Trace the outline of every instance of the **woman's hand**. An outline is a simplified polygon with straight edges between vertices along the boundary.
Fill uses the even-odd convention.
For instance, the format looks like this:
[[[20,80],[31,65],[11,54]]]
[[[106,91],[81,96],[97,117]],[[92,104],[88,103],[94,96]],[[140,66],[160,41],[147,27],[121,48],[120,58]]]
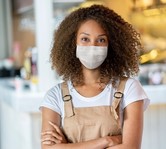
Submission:
[[[41,135],[41,140],[42,144],[52,145],[62,143],[67,143],[67,141],[64,135],[59,127],[55,124],[49,121],[49,123],[54,129],[55,130],[50,130],[42,132]]]
[[[108,145],[107,149],[109,149],[111,147],[122,143],[122,135],[118,135],[114,136],[106,136],[106,139],[108,143]]]

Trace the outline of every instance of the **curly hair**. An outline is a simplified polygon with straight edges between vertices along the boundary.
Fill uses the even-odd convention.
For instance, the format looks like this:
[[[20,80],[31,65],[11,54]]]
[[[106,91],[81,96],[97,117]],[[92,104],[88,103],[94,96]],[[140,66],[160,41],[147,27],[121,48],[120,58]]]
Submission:
[[[70,80],[76,84],[83,84],[83,77],[81,63],[77,57],[76,59],[76,40],[77,32],[81,24],[86,21],[92,19],[99,23],[104,30],[107,34],[108,38],[108,51],[107,56],[105,60],[102,64],[100,68],[101,82],[104,82],[104,78],[109,78],[112,82],[113,86],[117,80],[123,77],[132,77],[138,74],[139,68],[139,49],[142,48],[140,40],[140,36],[134,28],[119,15],[112,10],[102,5],[93,5],[85,8],[80,8],[75,11],[71,13],[62,21],[54,35],[54,41],[50,56],[50,59],[52,63],[52,68],[56,69],[57,73],[62,76],[64,80]]]

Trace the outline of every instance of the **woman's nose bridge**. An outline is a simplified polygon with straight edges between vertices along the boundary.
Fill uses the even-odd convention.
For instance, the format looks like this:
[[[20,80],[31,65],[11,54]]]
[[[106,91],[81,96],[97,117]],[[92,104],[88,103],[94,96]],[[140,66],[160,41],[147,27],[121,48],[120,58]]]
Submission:
[[[97,43],[95,39],[92,39],[90,43],[91,46],[97,46]]]

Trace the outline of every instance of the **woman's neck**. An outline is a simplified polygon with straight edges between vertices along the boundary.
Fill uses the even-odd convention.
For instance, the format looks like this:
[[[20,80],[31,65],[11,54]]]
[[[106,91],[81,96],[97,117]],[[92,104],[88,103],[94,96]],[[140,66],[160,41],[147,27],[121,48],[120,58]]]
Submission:
[[[100,81],[101,77],[99,69],[95,69],[91,70],[89,69],[83,68],[83,74],[84,80],[84,84],[88,84],[87,85],[89,84],[100,83],[101,79]]]
[[[100,76],[99,72],[95,71],[85,71],[87,72],[83,72],[84,80],[84,84],[93,84],[99,82],[100,82]]]

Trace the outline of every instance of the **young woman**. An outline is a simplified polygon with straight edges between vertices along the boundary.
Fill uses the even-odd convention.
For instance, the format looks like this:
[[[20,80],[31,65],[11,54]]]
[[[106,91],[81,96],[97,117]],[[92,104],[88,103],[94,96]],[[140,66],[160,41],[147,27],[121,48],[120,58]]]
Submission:
[[[149,101],[139,82],[133,78],[139,71],[139,55],[138,55],[141,45],[138,34],[129,23],[125,22],[118,14],[106,7],[99,5],[94,5],[90,7],[79,9],[73,12],[63,20],[55,34],[54,43],[51,53],[51,59],[53,68],[55,68],[59,75],[63,77],[64,82],[55,86],[48,91],[41,106],[42,116],[42,136],[41,140],[43,149],[75,149],[102,149],[106,148],[115,149],[140,149],[143,129],[143,111],[147,108]]]

